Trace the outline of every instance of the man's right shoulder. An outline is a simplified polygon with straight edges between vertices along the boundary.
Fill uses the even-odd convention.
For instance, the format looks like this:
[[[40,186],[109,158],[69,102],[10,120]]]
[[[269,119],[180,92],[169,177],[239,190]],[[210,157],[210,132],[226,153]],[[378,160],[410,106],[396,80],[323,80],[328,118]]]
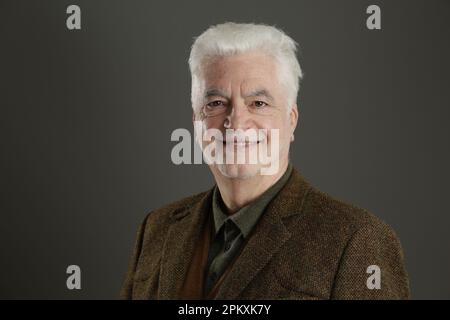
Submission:
[[[177,215],[181,214],[187,211],[191,207],[198,203],[209,191],[205,191],[181,199],[158,208],[151,211],[146,215],[142,224],[146,227],[149,225],[156,227],[171,223],[172,219],[177,217]]]

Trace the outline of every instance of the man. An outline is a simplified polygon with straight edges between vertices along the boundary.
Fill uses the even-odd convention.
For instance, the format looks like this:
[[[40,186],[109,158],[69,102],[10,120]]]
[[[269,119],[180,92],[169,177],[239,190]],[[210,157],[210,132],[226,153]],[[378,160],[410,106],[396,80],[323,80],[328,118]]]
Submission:
[[[189,61],[192,78],[192,105],[197,137],[216,182],[215,186],[208,191],[181,200],[151,212],[146,218],[139,229],[135,246],[121,294],[127,299],[409,299],[409,285],[400,244],[392,229],[367,211],[335,199],[311,186],[289,162],[289,149],[298,120],[297,95],[302,74],[296,55],[297,44],[279,29],[265,25],[224,23],[210,28],[196,39],[192,48]],[[269,162],[259,158],[253,162],[248,161],[249,156],[264,147],[269,151]],[[247,135],[251,130],[262,130],[266,134]],[[247,160],[240,162],[236,160],[240,150]],[[213,132],[214,138],[206,138],[201,132]]]

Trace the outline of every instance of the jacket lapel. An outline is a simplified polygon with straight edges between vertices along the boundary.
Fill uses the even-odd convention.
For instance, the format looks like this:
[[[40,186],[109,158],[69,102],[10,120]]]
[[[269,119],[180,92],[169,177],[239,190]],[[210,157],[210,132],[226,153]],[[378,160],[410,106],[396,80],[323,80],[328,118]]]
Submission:
[[[286,185],[267,207],[266,212],[262,215],[246,245],[227,276],[224,280],[215,298],[216,299],[236,299],[246,287],[265,266],[291,236],[289,229],[293,226],[286,226],[282,219],[292,215],[301,213],[302,205],[310,186],[294,168],[291,176]]]
[[[199,202],[192,207],[174,213],[172,219],[172,223],[168,231],[162,254],[161,266],[161,270],[159,282],[158,299],[179,299],[178,295],[185,278],[190,263],[194,253],[195,245],[198,241],[205,219],[210,211],[212,191],[212,189],[201,198]]]

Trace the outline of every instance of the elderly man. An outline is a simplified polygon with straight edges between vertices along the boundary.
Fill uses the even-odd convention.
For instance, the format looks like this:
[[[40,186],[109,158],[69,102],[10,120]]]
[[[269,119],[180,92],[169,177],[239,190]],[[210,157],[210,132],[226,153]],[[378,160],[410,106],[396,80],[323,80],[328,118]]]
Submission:
[[[208,163],[217,184],[209,190],[178,201],[156,210],[147,215],[140,227],[121,295],[127,299],[409,299],[409,285],[399,241],[392,229],[369,212],[333,198],[318,190],[305,180],[289,161],[289,149],[298,120],[297,95],[302,74],[296,55],[297,44],[278,28],[264,25],[225,23],[210,28],[198,37],[193,44],[189,61],[192,79],[192,95],[193,119],[202,130],[223,133],[222,138],[208,139],[197,131],[197,138],[204,152],[210,145],[216,147],[209,155],[226,155],[229,162],[210,158]],[[259,158],[254,163],[246,160],[264,145],[270,152],[270,163]],[[245,136],[245,132],[263,129],[264,135]],[[235,161],[239,150],[244,153],[246,162]],[[234,130],[240,134],[227,135]],[[269,166],[274,170],[264,171]]]

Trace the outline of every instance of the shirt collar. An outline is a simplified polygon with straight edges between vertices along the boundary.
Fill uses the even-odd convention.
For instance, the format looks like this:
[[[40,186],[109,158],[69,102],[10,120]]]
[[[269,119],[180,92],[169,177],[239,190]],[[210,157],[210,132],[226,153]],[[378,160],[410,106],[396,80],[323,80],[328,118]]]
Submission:
[[[247,237],[258,220],[265,210],[265,209],[270,202],[283,187],[286,183],[291,175],[292,171],[292,166],[290,162],[285,172],[282,177],[259,197],[230,216],[226,214],[225,206],[223,202],[217,184],[214,189],[212,202],[215,230],[216,234],[228,219],[232,220],[237,227],[238,227],[245,238]]]

